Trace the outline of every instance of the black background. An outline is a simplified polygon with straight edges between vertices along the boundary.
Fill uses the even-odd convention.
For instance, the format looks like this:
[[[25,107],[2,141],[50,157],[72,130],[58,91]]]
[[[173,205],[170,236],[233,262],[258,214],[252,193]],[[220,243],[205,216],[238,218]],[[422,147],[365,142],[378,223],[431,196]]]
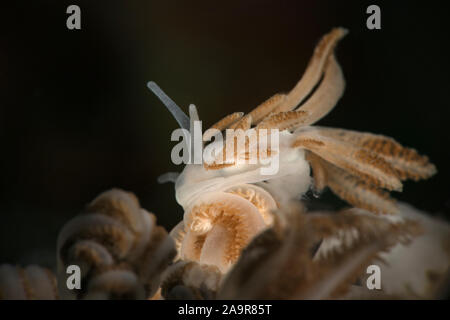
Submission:
[[[450,157],[447,149],[450,145],[449,125],[450,52],[445,2],[377,1],[201,1],[39,1],[0,4],[0,133],[1,151],[0,232],[0,262],[54,266],[54,250],[58,230],[100,192],[112,187],[119,187],[136,193],[143,207],[157,214],[159,223],[170,229],[182,218],[182,210],[175,201],[173,184],[157,185],[156,178],[164,172],[183,170],[170,162],[171,147],[170,135],[177,123],[145,86],[147,81],[154,80],[186,111],[189,103],[195,103],[206,127],[225,115],[235,111],[247,112],[274,93],[289,90],[301,76],[318,40],[334,26],[344,26],[351,32],[338,46],[337,55],[347,81],[346,93],[332,113],[318,123],[323,125],[385,134],[429,156],[439,170],[436,176],[426,181],[405,183],[404,193],[394,193],[395,197],[434,214],[443,213],[448,216],[450,209],[449,177]],[[66,29],[66,7],[74,3],[81,7],[82,30]],[[382,15],[382,30],[368,30],[366,9],[369,4],[380,4]],[[328,191],[323,197],[332,201],[334,197]]]

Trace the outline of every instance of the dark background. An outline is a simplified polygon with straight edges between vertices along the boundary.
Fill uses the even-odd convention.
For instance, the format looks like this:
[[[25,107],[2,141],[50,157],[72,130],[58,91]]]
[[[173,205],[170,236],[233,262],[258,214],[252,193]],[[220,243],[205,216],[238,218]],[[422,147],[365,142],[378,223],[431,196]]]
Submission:
[[[0,242],[0,263],[36,263],[52,266],[58,230],[100,192],[115,186],[135,192],[143,206],[156,214],[160,223],[170,230],[182,217],[182,209],[175,203],[173,184],[157,185],[156,178],[164,172],[183,170],[170,162],[170,153],[173,146],[169,136],[177,125],[163,106],[146,88],[146,81],[154,80],[186,111],[189,103],[196,104],[205,127],[232,111],[249,111],[274,93],[291,89],[301,76],[318,40],[334,26],[344,26],[351,32],[339,45],[336,53],[347,80],[347,90],[334,111],[318,124],[385,134],[428,155],[440,170],[434,178],[417,183],[407,181],[403,193],[394,196],[429,212],[449,214],[450,199],[449,176],[449,81],[448,13],[443,6],[445,2],[373,1],[273,1],[258,0],[229,2],[205,1],[42,1],[0,5],[0,133],[1,141]],[[379,4],[382,12],[382,30],[366,30],[366,9],[369,4]],[[82,30],[73,31],[66,29],[66,7],[74,3],[81,7]],[[324,199],[333,199],[328,191]]]

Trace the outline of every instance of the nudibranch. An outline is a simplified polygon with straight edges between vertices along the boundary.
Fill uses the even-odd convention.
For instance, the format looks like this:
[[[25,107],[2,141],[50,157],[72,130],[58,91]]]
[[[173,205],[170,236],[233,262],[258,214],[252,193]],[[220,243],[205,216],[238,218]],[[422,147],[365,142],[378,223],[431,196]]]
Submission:
[[[271,145],[263,146],[246,141],[243,148],[233,148],[233,161],[221,162],[224,153],[218,153],[212,162],[200,164],[187,164],[181,174],[168,174],[161,179],[175,182],[176,200],[184,209],[184,219],[170,232],[177,242],[178,258],[216,266],[225,274],[236,261],[242,250],[252,239],[270,226],[273,220],[272,211],[282,206],[287,200],[298,199],[311,188],[318,192],[328,187],[338,196],[353,206],[380,214],[395,214],[398,210],[396,204],[389,196],[389,191],[402,191],[402,181],[409,179],[416,180],[430,178],[436,171],[435,166],[413,149],[404,147],[393,139],[385,136],[342,129],[315,126],[314,124],[330,112],[343,94],[345,86],[343,74],[334,52],[336,45],[348,32],[342,28],[335,28],[319,42],[302,78],[288,94],[276,94],[247,114],[235,112],[218,121],[212,128],[221,131],[230,129],[259,134],[264,130],[277,130],[279,141],[277,149],[271,149]],[[199,119],[195,105],[189,107],[190,118],[152,81],[147,85],[166,105],[182,128],[192,131],[194,121]],[[265,158],[278,157],[279,170],[271,175],[262,174],[260,169],[264,167],[262,162],[247,164],[237,160],[245,159],[252,148],[259,151],[266,150]],[[208,131],[203,135],[203,142],[207,142],[212,138]]]

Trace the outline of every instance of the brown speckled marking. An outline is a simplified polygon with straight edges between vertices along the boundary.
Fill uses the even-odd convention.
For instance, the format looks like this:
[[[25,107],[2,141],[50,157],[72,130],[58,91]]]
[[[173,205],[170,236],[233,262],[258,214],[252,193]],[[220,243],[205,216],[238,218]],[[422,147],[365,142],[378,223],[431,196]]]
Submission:
[[[395,173],[393,169],[389,163],[382,158],[378,156],[373,152],[363,149],[361,149],[357,151],[355,155],[355,159],[359,160],[362,164],[367,164],[377,168],[384,172],[387,175],[394,177],[396,177]]]
[[[24,289],[26,295],[26,299],[28,300],[32,300],[36,298],[35,295],[33,288],[32,289],[31,285],[28,280],[27,275],[24,269],[19,267],[16,267],[17,272],[19,276],[22,286]]]
[[[311,166],[313,176],[314,186],[316,192],[321,192],[326,187],[328,178],[327,177],[327,172],[321,161],[320,157],[319,157],[313,153],[306,150],[305,154],[305,158],[309,163]]]
[[[393,139],[385,136],[368,133],[364,133],[348,130],[322,127],[318,131],[325,136],[335,138],[341,141],[347,142],[356,147],[360,147],[364,149],[375,153],[380,157],[387,161],[392,167],[397,177],[402,180],[412,179],[416,181],[421,179],[425,179],[430,177],[436,173],[436,169],[434,165],[430,163],[428,157],[420,155],[415,149],[404,147]]]
[[[281,94],[275,94],[275,95],[265,101],[257,107],[250,112],[249,114],[252,118],[252,124],[257,124],[268,115],[278,106],[285,100],[286,96],[287,95]]]
[[[297,139],[293,144],[292,146],[295,147],[302,147],[307,148],[313,146],[317,146],[321,147],[325,146],[325,143],[319,140],[317,140],[309,138],[300,138],[302,139]]]
[[[269,116],[257,125],[257,129],[279,129],[280,131],[287,130],[291,129],[301,124],[306,120],[308,113],[304,111],[300,110],[293,110],[295,111],[280,112]]]
[[[221,131],[227,128],[232,124],[241,119],[244,114],[243,112],[235,112],[231,114],[226,116],[216,123],[209,128],[212,129],[216,129],[220,131]]]
[[[236,130],[244,130],[244,131],[250,128],[251,126],[252,120],[252,116],[248,114],[246,115],[238,121],[230,126],[229,129]]]
[[[220,225],[226,229],[228,234],[228,245],[224,257],[225,261],[229,263],[234,263],[239,256],[241,251],[249,242],[248,231],[247,226],[243,223],[243,219],[242,215],[223,203],[215,203],[213,204],[202,204],[194,207],[191,212],[189,221],[185,224],[189,227],[196,216],[201,216],[202,219],[210,219],[212,225]],[[195,242],[195,250],[198,251],[198,259],[200,256],[201,250],[207,236],[207,232],[206,235],[198,236]]]
[[[55,299],[59,299],[59,294],[58,290],[56,277],[54,275],[49,269],[45,268],[44,271],[45,272],[48,279],[51,284],[53,293],[53,297],[55,297]]]
[[[288,111],[293,109],[302,102],[317,84],[322,76],[330,55],[332,55],[334,49],[339,40],[343,38],[347,34],[347,30],[340,28],[336,28],[323,37],[315,49],[312,57],[303,76],[293,89],[289,93],[284,101],[277,107],[277,111]]]

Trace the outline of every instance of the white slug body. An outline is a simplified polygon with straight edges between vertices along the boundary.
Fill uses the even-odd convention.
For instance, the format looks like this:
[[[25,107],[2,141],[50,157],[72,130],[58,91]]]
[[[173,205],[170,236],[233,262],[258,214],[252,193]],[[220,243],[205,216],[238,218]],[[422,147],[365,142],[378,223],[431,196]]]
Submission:
[[[216,170],[208,170],[202,165],[187,165],[176,181],[175,188],[177,201],[185,209],[183,220],[171,233],[178,243],[179,258],[217,266],[221,272],[226,273],[237,259],[241,251],[253,238],[272,224],[273,220],[272,211],[277,209],[278,205],[287,194],[298,197],[308,190],[311,182],[309,165],[306,161],[303,150],[289,147],[293,137],[288,131],[280,132],[279,157],[279,171],[273,175],[263,175],[260,170],[263,164],[241,164]],[[286,183],[287,179],[292,180],[292,183]]]
[[[261,173],[262,164],[241,164],[216,170],[208,170],[202,165],[188,164],[175,182],[176,199],[179,204],[186,210],[196,202],[198,197],[209,192],[223,191],[238,185],[259,183],[265,181],[272,181],[282,179],[287,176],[297,175],[299,181],[304,182],[299,193],[308,191],[310,182],[309,173],[309,165],[305,158],[304,150],[290,147],[294,136],[286,130],[279,134],[280,139],[279,146],[279,165],[279,169],[277,173],[273,175],[265,175]]]

